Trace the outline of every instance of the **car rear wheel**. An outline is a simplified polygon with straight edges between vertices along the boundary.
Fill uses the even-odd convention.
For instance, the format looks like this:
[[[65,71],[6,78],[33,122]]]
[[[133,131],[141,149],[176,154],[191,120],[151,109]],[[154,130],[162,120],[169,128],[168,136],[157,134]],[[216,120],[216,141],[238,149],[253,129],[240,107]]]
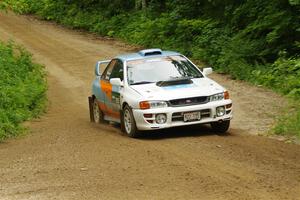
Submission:
[[[212,126],[213,131],[219,134],[225,134],[228,130],[230,125],[230,121],[228,120],[229,121],[215,122],[211,123],[211,128]]]
[[[95,97],[93,104],[93,115],[95,123],[100,123],[104,122],[104,117],[103,113],[100,109],[96,99]]]
[[[138,130],[136,126],[136,125],[132,111],[128,105],[126,105],[123,110],[122,115],[122,130],[130,137],[134,137],[132,138],[138,137]]]

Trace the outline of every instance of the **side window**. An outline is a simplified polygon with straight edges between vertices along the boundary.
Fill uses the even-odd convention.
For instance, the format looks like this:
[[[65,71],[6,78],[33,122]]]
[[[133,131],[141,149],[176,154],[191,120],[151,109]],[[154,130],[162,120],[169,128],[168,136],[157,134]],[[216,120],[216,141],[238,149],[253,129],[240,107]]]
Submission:
[[[105,80],[109,80],[109,78],[112,72],[113,68],[117,61],[118,60],[112,60],[108,65],[104,72],[103,73],[101,77],[101,78]]]
[[[123,63],[119,60],[117,60],[109,77],[109,79],[114,78],[120,78],[122,82],[123,80]]]

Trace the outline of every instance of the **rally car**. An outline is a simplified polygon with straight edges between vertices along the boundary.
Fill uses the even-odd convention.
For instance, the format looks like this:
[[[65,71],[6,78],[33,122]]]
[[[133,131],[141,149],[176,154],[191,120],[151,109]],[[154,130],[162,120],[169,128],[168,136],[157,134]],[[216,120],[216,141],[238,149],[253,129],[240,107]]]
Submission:
[[[232,116],[232,101],[227,90],[206,76],[212,72],[212,68],[204,68],[202,71],[187,58],[183,55],[179,53],[171,51],[163,51],[160,49],[147,49],[134,53],[117,56],[111,60],[97,61],[95,68],[95,78],[92,84],[92,94],[89,98],[90,118],[93,122],[100,123],[104,121],[113,121],[121,124],[121,128],[129,137],[137,137],[143,131],[198,124],[210,124],[213,130],[217,133],[224,133],[228,130]]]

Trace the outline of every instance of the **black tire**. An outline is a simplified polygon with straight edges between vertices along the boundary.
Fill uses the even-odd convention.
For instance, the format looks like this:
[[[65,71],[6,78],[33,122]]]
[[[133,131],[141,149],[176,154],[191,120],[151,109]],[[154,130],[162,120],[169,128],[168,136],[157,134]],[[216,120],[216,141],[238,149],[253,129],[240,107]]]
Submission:
[[[106,120],[104,120],[104,115],[100,108],[99,107],[99,106],[97,102],[96,98],[94,98],[93,104],[92,109],[93,107],[93,118],[95,123],[102,123]]]
[[[131,109],[128,105],[126,105],[121,113],[122,114],[121,125],[121,130],[125,132],[127,136],[134,138],[138,137],[139,136],[139,132],[136,126],[135,120]]]
[[[228,130],[230,126],[230,122],[228,119],[227,121],[217,122],[215,122],[211,123],[211,126],[214,132],[216,132],[218,134],[223,134],[227,133]]]
[[[123,117],[123,110],[121,110],[120,113],[120,128],[123,133],[125,133],[125,127]]]

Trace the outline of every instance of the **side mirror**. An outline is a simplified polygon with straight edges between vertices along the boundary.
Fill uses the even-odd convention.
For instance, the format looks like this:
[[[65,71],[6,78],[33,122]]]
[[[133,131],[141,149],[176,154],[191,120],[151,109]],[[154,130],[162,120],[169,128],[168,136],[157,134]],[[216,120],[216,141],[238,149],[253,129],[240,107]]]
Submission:
[[[110,62],[112,60],[107,60],[103,61],[98,61],[95,66],[95,75],[97,76],[101,76],[102,73],[107,66]]]
[[[111,84],[117,86],[123,86],[123,83],[120,78],[111,78],[110,81]]]
[[[205,76],[211,74],[212,74],[213,70],[212,68],[204,68],[203,71],[202,71]]]

